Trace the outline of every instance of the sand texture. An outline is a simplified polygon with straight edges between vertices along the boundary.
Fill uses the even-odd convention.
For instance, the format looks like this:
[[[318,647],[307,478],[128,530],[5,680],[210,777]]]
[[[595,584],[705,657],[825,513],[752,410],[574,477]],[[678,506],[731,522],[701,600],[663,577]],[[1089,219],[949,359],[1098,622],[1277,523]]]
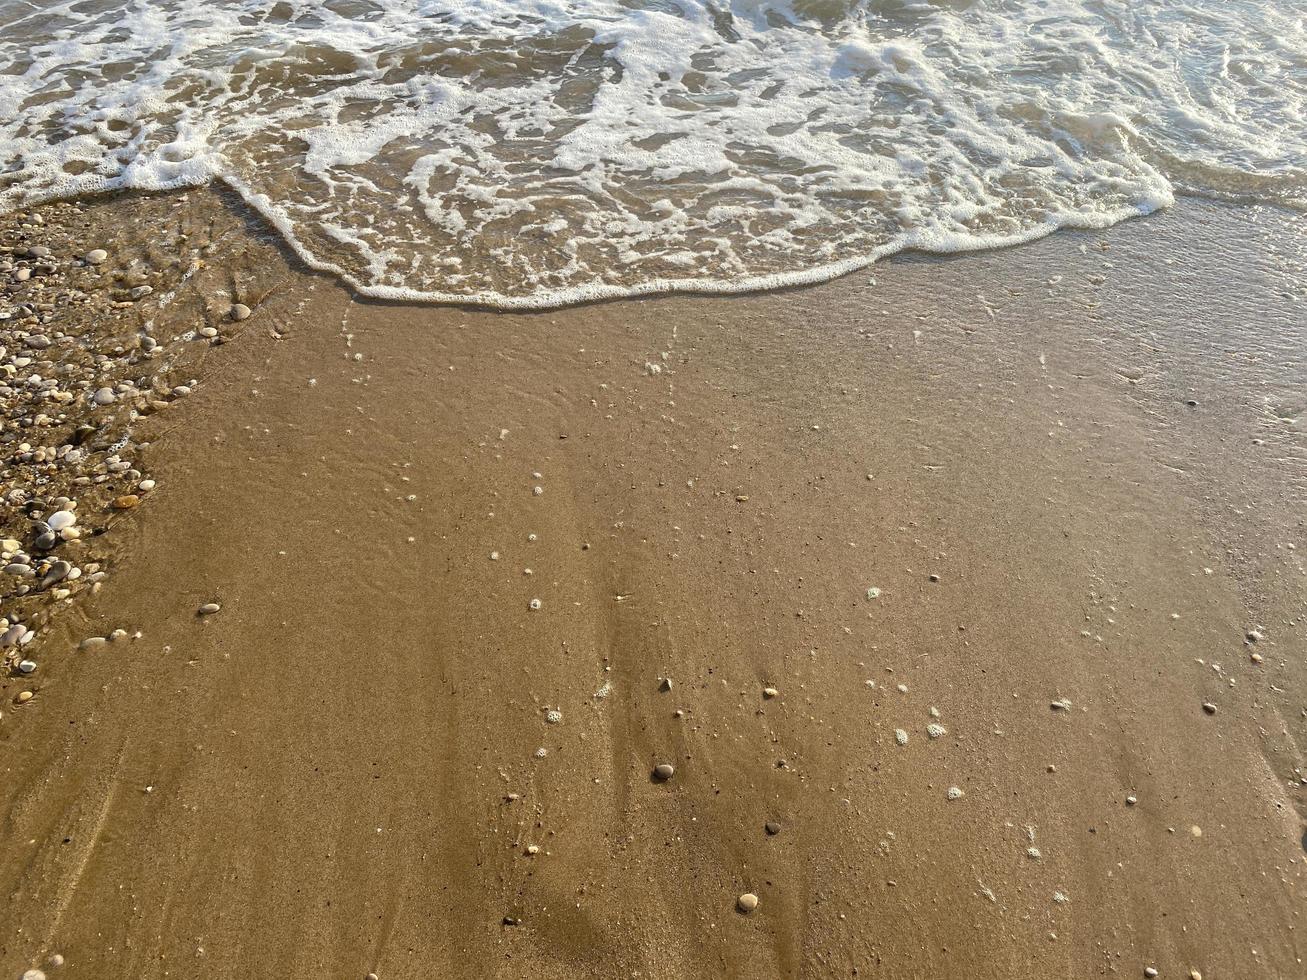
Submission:
[[[109,574],[63,599],[7,591],[2,608],[41,628],[23,652],[39,669],[5,671],[0,729],[0,971],[42,967],[53,978],[429,978],[1106,977],[1303,978],[1307,799],[1307,575],[1307,283],[1302,216],[1196,203],[1096,234],[1063,233],[1019,249],[942,259],[907,255],[818,288],[728,298],[666,297],[523,315],[369,302],[299,267],[220,192],[83,202],[52,222],[87,249],[108,241],[103,289],[130,266],[156,287],[101,317],[55,303],[48,331],[109,330],[126,351],[146,320],[167,354],[149,361],[162,393],[193,378],[194,390],[132,420],[135,471],[158,486],[127,510],[112,509],[126,484],[69,485],[89,533],[60,552]],[[5,430],[8,490],[37,472],[12,460],[30,430]],[[177,337],[208,323],[225,343]],[[4,504],[5,529],[22,527],[22,507]]]

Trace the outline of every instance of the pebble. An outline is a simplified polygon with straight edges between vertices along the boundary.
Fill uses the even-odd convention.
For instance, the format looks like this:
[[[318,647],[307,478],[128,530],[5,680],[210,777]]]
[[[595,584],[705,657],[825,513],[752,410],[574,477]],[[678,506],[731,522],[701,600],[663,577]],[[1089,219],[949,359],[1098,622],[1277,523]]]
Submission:
[[[137,488],[140,492],[147,493],[153,490],[156,486],[156,482],[152,479],[145,479],[140,481]]]
[[[936,739],[947,734],[947,729],[942,725],[938,723],[932,723],[927,725],[927,733],[930,739]]]
[[[963,790],[956,786],[948,787],[947,794],[947,798],[952,801],[962,798],[965,794]]]
[[[103,387],[93,392],[92,401],[99,406],[106,406],[115,402],[116,397],[112,389],[108,387]]]
[[[780,824],[774,821],[770,821],[764,824],[765,833],[769,836],[775,836],[779,834],[782,828]]]
[[[35,540],[35,547],[40,550],[47,551],[52,549],[58,544],[60,537],[56,532],[52,530],[39,535]]]
[[[198,335],[206,339],[211,339],[218,336],[218,332],[215,328],[206,326],[201,328],[197,331]]]
[[[1250,643],[1256,643],[1263,639],[1263,634],[1259,631],[1255,629],[1247,631],[1246,635],[1246,640]]]
[[[140,285],[129,290],[129,297],[133,300],[137,300],[145,297],[153,293],[153,288],[148,285]]]
[[[364,980],[379,980],[378,974],[374,973],[370,973],[365,976]]]
[[[1132,796],[1127,796],[1125,801],[1128,806],[1132,806],[1136,805],[1138,801],[1135,796],[1131,795]]]
[[[28,660],[21,660],[17,666],[19,671],[23,674],[31,674],[37,669],[37,665],[34,661]]]
[[[98,648],[107,644],[107,638],[100,636],[94,636],[84,639],[79,645],[79,649],[84,650],[89,650]]]
[[[33,692],[29,690],[24,690],[18,694],[15,700],[19,704],[24,704],[30,701],[34,696]]]
[[[763,696],[767,699],[772,699],[778,696],[778,690],[773,687],[767,687],[763,689]]]
[[[232,320],[238,322],[247,319],[251,314],[251,309],[244,304],[236,303],[230,309],[230,315]]]
[[[214,602],[210,602],[199,607],[198,613],[201,615],[210,615],[219,612],[221,608],[220,604]]]
[[[904,746],[908,744],[909,737],[907,732],[902,729],[895,729],[895,738],[897,745]]]
[[[659,781],[669,781],[673,776],[675,771],[673,766],[668,763],[660,763],[654,767],[653,772],[654,777]]]
[[[140,500],[139,496],[135,494],[128,494],[117,497],[113,500],[111,506],[117,510],[126,510],[134,508],[139,504]]]
[[[665,677],[660,680],[658,688],[659,692],[664,693],[669,693],[672,689],[672,679]]]
[[[77,517],[74,512],[66,510],[61,510],[51,515],[47,522],[48,526],[55,531],[59,531],[72,526],[76,523]]]
[[[1156,978],[1158,975],[1158,971],[1155,967],[1149,966],[1144,969],[1144,976],[1150,978]]]
[[[1217,711],[1217,706],[1210,702],[1203,702],[1202,707],[1203,711],[1210,715],[1214,715]]]
[[[745,914],[751,913],[758,907],[759,901],[758,896],[752,893],[743,893],[737,900],[737,907],[739,911]]]
[[[529,603],[529,608],[534,611],[538,611],[542,606],[542,601],[538,598],[532,598]]]
[[[83,256],[85,262],[92,265],[98,265],[107,260],[108,254],[106,250],[97,248],[89,251]]]
[[[1049,707],[1053,710],[1068,710],[1072,707],[1072,703],[1068,698],[1063,698],[1051,702]]]
[[[21,980],[46,980],[46,975],[41,969],[30,969],[22,973]]]
[[[550,724],[558,724],[562,722],[563,718],[562,712],[556,709],[550,709],[546,711],[545,717],[545,721]]]
[[[67,577],[72,570],[73,566],[67,561],[60,560],[53,563],[41,580],[42,587],[47,587],[56,583]]]

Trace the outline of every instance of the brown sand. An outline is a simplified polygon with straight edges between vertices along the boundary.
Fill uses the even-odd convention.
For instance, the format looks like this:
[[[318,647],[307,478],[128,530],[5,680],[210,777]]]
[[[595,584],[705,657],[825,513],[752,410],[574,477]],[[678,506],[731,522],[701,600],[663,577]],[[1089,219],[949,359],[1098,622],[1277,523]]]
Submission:
[[[61,953],[60,977],[95,978],[778,977],[992,978],[1125,976],[1303,978],[1305,700],[1307,287],[1301,217],[1196,204],[1095,235],[1064,233],[1022,249],[944,259],[907,256],[825,287],[737,298],[667,298],[525,315],[367,303],[277,257],[234,269],[276,281],[244,336],[210,353],[201,389],[160,418],[150,459],[160,489],[105,536],[117,550],[111,579],[42,638],[39,681],[6,678],[0,734],[0,968],[12,977]],[[84,653],[76,642],[121,626],[144,637]],[[752,915],[735,911],[743,892],[761,898]],[[658,762],[675,764],[670,782],[650,779]]]

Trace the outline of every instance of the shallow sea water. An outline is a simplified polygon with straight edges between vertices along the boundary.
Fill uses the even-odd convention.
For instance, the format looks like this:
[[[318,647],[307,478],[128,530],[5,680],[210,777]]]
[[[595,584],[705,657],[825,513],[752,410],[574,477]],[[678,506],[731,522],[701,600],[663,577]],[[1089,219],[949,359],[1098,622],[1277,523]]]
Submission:
[[[1256,0],[718,0],[352,0],[206,3],[199,0],[81,0],[41,5],[0,0],[0,211],[58,197],[123,188],[158,189],[225,181],[266,217],[311,266],[334,272],[368,295],[529,307],[671,289],[728,291],[815,281],[857,268],[904,247],[953,252],[1024,241],[1065,226],[1100,227],[1168,205],[1178,192],[1302,207],[1307,200],[1307,7]]]

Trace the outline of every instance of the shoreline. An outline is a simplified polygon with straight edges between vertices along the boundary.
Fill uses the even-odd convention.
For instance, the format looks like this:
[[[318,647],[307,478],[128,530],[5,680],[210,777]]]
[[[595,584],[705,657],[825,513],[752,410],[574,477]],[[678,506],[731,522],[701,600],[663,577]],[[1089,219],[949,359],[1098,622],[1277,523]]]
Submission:
[[[904,253],[862,277],[769,293],[629,299],[526,314],[366,301],[294,263],[207,190],[77,205],[68,222],[122,230],[105,276],[139,268],[152,291],[93,324],[112,347],[152,326],[170,370],[200,380],[189,396],[134,424],[141,473],[158,487],[85,549],[110,572],[98,591],[69,596],[24,649],[40,669],[3,680],[4,921],[0,965],[16,974],[61,955],[70,975],[195,976],[881,976],[1143,975],[1296,976],[1307,804],[1303,737],[1306,459],[1303,216],[1192,202],[1096,233],[1063,232],[1024,247],[943,258]],[[234,301],[254,310],[239,326],[224,318]],[[124,640],[79,650],[121,628]],[[180,340],[202,323],[218,336]]]

